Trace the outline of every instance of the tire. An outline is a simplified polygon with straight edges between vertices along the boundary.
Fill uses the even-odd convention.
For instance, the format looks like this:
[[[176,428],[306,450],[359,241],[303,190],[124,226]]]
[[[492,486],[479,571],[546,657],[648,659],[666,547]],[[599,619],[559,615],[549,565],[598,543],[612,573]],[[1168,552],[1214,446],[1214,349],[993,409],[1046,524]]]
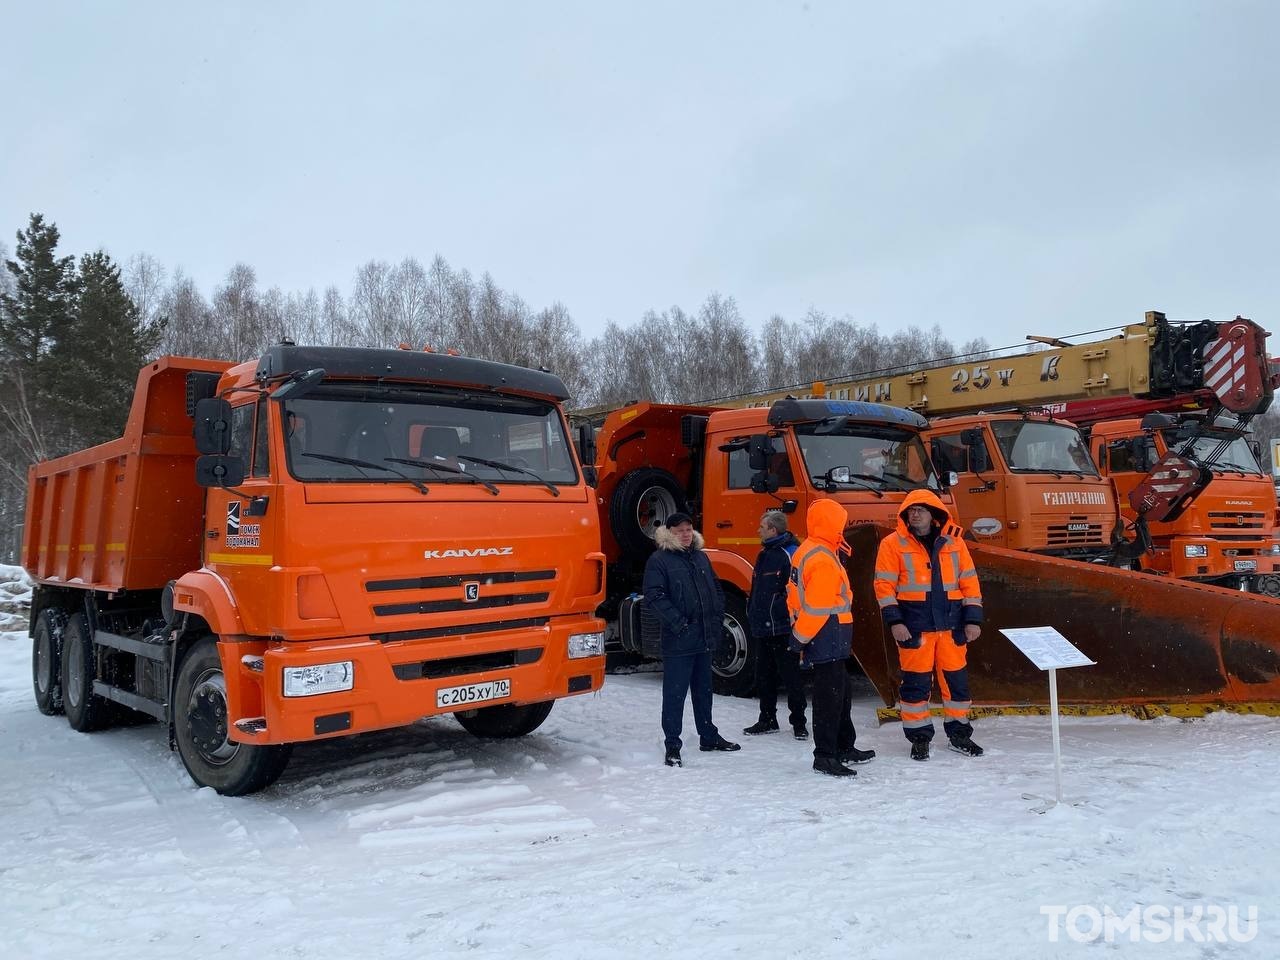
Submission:
[[[62,633],[61,678],[63,706],[69,725],[78,732],[91,732],[109,726],[113,715],[112,703],[93,693],[97,659],[92,640],[92,629],[84,612],[77,612],[68,617]]]
[[[689,512],[683,489],[675,477],[667,471],[655,468],[644,468],[629,472],[620,480],[611,499],[609,513],[610,525],[614,538],[625,553],[646,555],[654,549],[654,533],[675,512]]]
[[[720,645],[712,653],[712,679],[714,692],[728,696],[749,697],[755,692],[758,648],[752,640],[747,626],[746,605],[745,599],[736,591],[725,589],[725,611]]]
[[[223,796],[240,796],[256,792],[274,783],[286,767],[291,751],[291,744],[263,746],[238,743],[227,738],[229,719],[223,670],[214,640],[206,636],[195,643],[181,662],[175,687],[173,710],[174,731],[179,754],[188,772],[197,785],[210,787]]]
[[[481,708],[454,714],[459,724],[474,736],[486,738],[507,739],[524,736],[536,730],[545,720],[551,711],[554,700],[524,705],[507,704]]]
[[[39,614],[32,635],[33,644],[32,657],[33,691],[38,711],[47,716],[61,714],[64,708],[61,681],[61,645],[65,615],[64,611],[54,608],[46,608]]]

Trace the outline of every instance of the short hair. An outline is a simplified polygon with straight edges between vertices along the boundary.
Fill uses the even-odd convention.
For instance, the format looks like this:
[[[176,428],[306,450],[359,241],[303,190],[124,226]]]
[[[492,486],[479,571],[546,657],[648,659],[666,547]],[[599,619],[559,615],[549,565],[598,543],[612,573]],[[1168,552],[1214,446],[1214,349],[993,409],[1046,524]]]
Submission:
[[[763,513],[762,521],[771,527],[779,534],[788,532],[788,522],[785,514],[778,510],[770,510]]]

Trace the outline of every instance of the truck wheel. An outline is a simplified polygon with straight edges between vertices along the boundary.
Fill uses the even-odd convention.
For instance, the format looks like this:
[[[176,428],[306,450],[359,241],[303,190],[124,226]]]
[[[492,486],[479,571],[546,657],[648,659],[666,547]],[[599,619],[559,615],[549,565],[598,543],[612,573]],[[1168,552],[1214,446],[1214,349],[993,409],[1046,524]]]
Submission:
[[[225,679],[215,643],[211,637],[205,637],[196,643],[181,662],[175,686],[174,703],[174,726],[178,752],[189,774],[198,785],[211,787],[222,796],[238,796],[253,793],[273,783],[284,770],[291,752],[291,745],[262,746],[238,743],[228,738],[229,722]]]
[[[746,697],[754,693],[756,682],[756,664],[759,652],[756,645],[751,639],[747,624],[745,599],[735,591],[725,590],[725,610],[720,645],[712,652],[712,675],[714,692],[724,695]]]
[[[1261,575],[1254,580],[1253,587],[1253,593],[1275,598],[1280,598],[1280,576],[1274,575]]]
[[[61,653],[60,642],[65,616],[63,611],[47,607],[39,614],[33,634],[32,666],[34,695],[38,709],[42,714],[52,716],[63,712],[63,700],[61,682]]]
[[[629,472],[619,481],[610,503],[610,526],[615,539],[624,552],[645,554],[653,550],[655,530],[665,523],[666,519],[676,512],[688,512],[688,506],[682,488],[674,476],[667,471],[655,468],[644,468]]]
[[[453,714],[461,726],[470,733],[478,737],[505,739],[521,737],[534,731],[545,721],[554,704],[554,700],[524,705],[504,704]]]
[[[97,661],[92,641],[92,630],[84,612],[71,614],[64,626],[62,636],[61,681],[65,714],[71,727],[80,732],[89,732],[109,726],[112,716],[112,703],[92,693]]]

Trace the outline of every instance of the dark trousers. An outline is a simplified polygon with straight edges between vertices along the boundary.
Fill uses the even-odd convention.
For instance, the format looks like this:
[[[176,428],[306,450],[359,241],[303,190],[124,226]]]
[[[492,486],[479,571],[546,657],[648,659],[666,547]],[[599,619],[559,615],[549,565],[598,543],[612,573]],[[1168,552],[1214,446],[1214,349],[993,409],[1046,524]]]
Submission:
[[[662,724],[666,747],[682,747],[681,732],[686,695],[691,693],[696,727],[701,743],[710,743],[718,738],[718,730],[712,721],[712,688],[711,655],[709,651],[691,655],[663,657],[663,681]]]
[[[854,748],[856,733],[851,716],[852,682],[846,666],[844,659],[815,664],[813,668],[813,721],[814,759],[834,759]]]
[[[789,650],[789,637],[784,635],[759,638],[758,642],[757,673],[757,683],[760,701],[760,719],[776,719],[778,686],[780,681],[786,690],[789,710],[789,721],[792,727],[806,727],[806,700],[803,678],[801,674],[798,653]]]

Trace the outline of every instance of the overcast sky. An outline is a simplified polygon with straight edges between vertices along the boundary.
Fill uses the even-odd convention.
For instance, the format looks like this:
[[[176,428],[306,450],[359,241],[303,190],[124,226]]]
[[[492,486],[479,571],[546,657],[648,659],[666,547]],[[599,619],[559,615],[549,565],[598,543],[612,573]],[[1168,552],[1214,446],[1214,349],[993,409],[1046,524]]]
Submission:
[[[694,310],[712,290],[734,298],[753,327],[776,313],[798,320],[810,307],[879,326],[882,332],[936,321],[957,342],[978,335],[999,346],[1032,333],[1062,335],[1139,320],[1152,307],[1179,318],[1247,316],[1280,331],[1280,3],[1264,2],[838,3],[834,2],[620,3],[88,3],[0,0],[0,62],[5,92],[0,132],[0,235],[9,248],[32,210],[58,222],[67,253],[103,246],[120,260],[142,251],[195,277],[207,296],[237,260],[255,267],[261,287],[347,289],[365,260],[444,257],[454,267],[485,273],[536,308],[562,301],[586,335],[674,304]]]

